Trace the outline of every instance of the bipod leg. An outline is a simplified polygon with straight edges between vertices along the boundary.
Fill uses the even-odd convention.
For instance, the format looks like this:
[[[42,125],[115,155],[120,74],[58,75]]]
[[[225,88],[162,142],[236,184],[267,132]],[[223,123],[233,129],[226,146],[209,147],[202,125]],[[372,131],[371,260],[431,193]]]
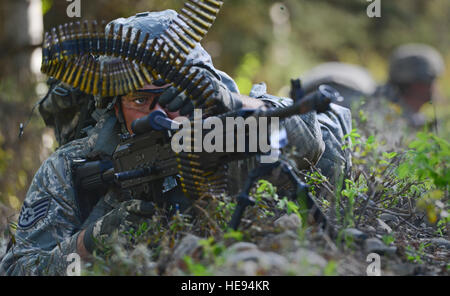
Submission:
[[[235,210],[229,223],[229,227],[236,231],[241,221],[243,215],[247,206],[254,205],[255,203],[254,199],[249,195],[251,189],[256,179],[269,174],[274,169],[280,165],[279,161],[274,163],[262,164],[255,169],[251,170],[242,190],[237,197],[237,204]]]
[[[322,229],[329,232],[330,235],[333,236],[334,232],[332,227],[327,218],[317,203],[315,199],[309,191],[309,186],[300,180],[296,174],[293,168],[287,163],[283,161],[281,164],[282,171],[287,175],[294,186],[295,186],[296,190],[295,198],[299,201],[305,205],[308,213],[303,217],[308,221],[309,216],[312,216],[314,223],[321,225]]]

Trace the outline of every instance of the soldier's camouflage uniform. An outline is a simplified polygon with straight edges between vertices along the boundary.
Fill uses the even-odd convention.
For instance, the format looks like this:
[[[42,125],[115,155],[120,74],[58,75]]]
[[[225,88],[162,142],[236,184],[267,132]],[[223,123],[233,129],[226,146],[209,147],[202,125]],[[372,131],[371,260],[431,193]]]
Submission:
[[[95,221],[115,207],[119,201],[117,197],[107,194],[92,211],[89,217],[83,221],[72,174],[73,170],[74,160],[88,158],[95,155],[110,155],[118,142],[116,134],[118,130],[117,123],[114,115],[108,113],[101,118],[89,137],[73,141],[57,150],[51,157],[44,162],[36,174],[29,189],[22,208],[15,237],[17,243],[10,248],[0,264],[0,273],[11,275],[31,274],[36,275],[64,275],[68,266],[67,257],[70,253],[76,253],[76,242],[78,234],[84,227]],[[323,171],[335,170],[335,161],[340,161],[341,166],[346,164],[345,157],[341,149],[341,140],[349,126],[349,110],[334,105],[333,111],[319,116],[314,113],[306,115],[293,117],[285,124],[292,145],[296,145],[302,157],[297,159],[300,169],[308,167],[304,165],[303,157],[307,158],[311,163],[315,163],[320,159],[319,164]],[[348,123],[343,127],[342,122]]]
[[[76,245],[78,234],[84,229],[115,208],[123,200],[112,189],[99,199],[95,206],[84,207],[85,196],[78,196],[73,173],[77,160],[85,159],[94,160],[110,158],[119,141],[118,136],[122,128],[112,111],[95,111],[97,122],[95,127],[89,130],[87,137],[75,140],[61,147],[44,162],[35,175],[22,207],[15,236],[15,244],[10,247],[0,263],[0,274],[13,275],[65,275],[70,262],[66,261],[68,255],[77,252]],[[295,147],[297,153],[295,160],[299,169],[307,169],[309,165],[305,158],[312,164],[316,164],[326,173],[333,177],[336,171],[340,172],[350,164],[349,157],[341,148],[344,142],[343,136],[351,130],[350,110],[333,104],[332,111],[318,115],[314,112],[304,115],[291,117],[284,122],[291,147]],[[290,99],[277,98],[266,94],[265,87],[261,84],[254,87],[251,96],[261,99],[272,105],[280,107],[293,103]],[[171,204],[180,202],[179,189],[170,177],[165,182],[165,195]],[[217,71],[221,80],[233,91],[237,91],[234,81],[222,72]],[[241,173],[245,168],[236,164],[230,168]],[[215,70],[210,62],[209,67]]]

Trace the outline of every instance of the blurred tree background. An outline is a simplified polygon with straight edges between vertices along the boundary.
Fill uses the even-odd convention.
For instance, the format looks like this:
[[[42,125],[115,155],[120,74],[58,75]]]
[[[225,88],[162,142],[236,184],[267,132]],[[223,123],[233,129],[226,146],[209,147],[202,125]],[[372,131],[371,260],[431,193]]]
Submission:
[[[368,68],[378,82],[382,83],[386,79],[389,55],[396,46],[408,42],[423,42],[434,46],[444,55],[447,65],[446,75],[439,82],[441,97],[438,103],[443,108],[437,108],[438,118],[445,120],[446,124],[440,136],[448,139],[449,132],[450,62],[450,0],[381,0],[381,18],[368,18],[366,11],[370,2],[363,0],[292,0],[280,1],[258,0],[226,0],[218,19],[202,44],[211,54],[216,67],[227,72],[237,81],[242,93],[247,94],[253,83],[265,81],[273,94],[286,95],[290,79],[301,75],[316,64],[327,61],[338,61],[359,64]],[[39,66],[39,45],[42,41],[42,34],[56,25],[80,19],[67,17],[66,9],[71,2],[58,0],[1,0],[0,5],[0,213],[5,221],[6,211],[1,203],[17,211],[36,170],[54,148],[52,132],[46,129],[39,116],[34,115],[21,140],[17,137],[19,122],[26,122],[31,108],[45,93],[45,77],[37,73]],[[81,0],[81,19],[112,20],[119,17],[126,17],[142,11],[162,10],[170,8],[178,10],[183,6],[183,0],[99,0],[91,1]]]

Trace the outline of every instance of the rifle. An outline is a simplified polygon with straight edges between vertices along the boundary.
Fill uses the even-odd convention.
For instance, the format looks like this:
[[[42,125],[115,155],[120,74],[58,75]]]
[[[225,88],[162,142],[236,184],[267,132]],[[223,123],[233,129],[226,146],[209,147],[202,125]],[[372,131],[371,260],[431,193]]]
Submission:
[[[172,148],[172,139],[180,129],[180,124],[168,118],[164,112],[158,110],[133,122],[132,127],[134,135],[122,135],[121,141],[113,154],[112,160],[87,162],[77,166],[75,172],[79,186],[85,190],[91,191],[114,184],[134,198],[155,201],[162,197],[162,183],[166,177],[176,177],[185,195],[190,198],[195,199],[207,193],[219,193],[225,191],[227,182],[224,166],[232,161],[241,160],[265,154],[259,150],[250,152],[249,145],[249,129],[245,129],[246,148],[240,152],[197,152],[193,151],[187,152],[175,152]],[[299,80],[293,80],[291,94],[295,102],[290,106],[282,108],[272,108],[264,110],[243,109],[229,112],[218,116],[220,120],[237,117],[250,118],[278,118],[283,119],[294,115],[307,113],[313,111],[324,112],[330,109],[330,103],[341,100],[339,93],[330,86],[321,85],[316,92],[300,98],[298,97],[301,92]],[[251,187],[258,178],[268,174],[274,169],[281,166],[282,170],[294,185],[296,190],[292,198],[301,199],[317,223],[321,223],[324,227],[328,226],[327,220],[314,198],[308,191],[308,186],[299,179],[290,165],[281,159],[271,163],[265,163],[251,171],[242,190],[237,197],[237,206],[229,224],[230,228],[237,229],[247,206],[255,204],[249,194]],[[281,137],[278,143],[271,143],[276,145],[286,141],[285,137]],[[224,134],[236,131],[234,130],[225,130]]]

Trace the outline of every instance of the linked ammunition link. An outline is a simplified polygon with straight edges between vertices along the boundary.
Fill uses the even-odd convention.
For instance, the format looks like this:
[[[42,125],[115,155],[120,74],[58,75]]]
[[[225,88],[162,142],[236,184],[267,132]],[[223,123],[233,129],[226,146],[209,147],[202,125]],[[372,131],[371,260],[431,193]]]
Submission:
[[[202,40],[217,17],[223,2],[218,0],[188,0],[172,23],[159,37],[149,40],[149,33],[145,35],[141,41],[142,30],[137,30],[133,37],[133,28],[124,29],[122,24],[117,30],[113,22],[107,31],[104,20],[100,25],[95,21],[71,22],[57,27],[45,33],[41,71],[46,74],[79,89],[86,94],[99,95],[103,97],[124,95],[162,78],[180,91],[184,91],[191,100],[205,100],[211,95],[212,91],[207,91],[209,83],[205,82],[205,77],[197,72],[192,72],[191,66],[186,66],[186,57],[198,42]],[[98,56],[105,56],[118,58],[101,61]]]

